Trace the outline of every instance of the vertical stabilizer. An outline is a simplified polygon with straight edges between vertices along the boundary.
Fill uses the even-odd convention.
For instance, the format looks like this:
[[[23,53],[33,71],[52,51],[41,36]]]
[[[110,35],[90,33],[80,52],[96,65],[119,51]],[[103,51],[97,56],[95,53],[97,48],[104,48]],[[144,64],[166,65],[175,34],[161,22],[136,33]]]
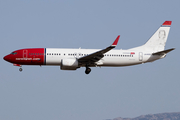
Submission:
[[[164,50],[165,46],[168,36],[170,28],[172,21],[165,21],[160,27],[152,36],[145,44],[139,47],[133,48],[130,50],[142,50],[155,52],[162,51]]]

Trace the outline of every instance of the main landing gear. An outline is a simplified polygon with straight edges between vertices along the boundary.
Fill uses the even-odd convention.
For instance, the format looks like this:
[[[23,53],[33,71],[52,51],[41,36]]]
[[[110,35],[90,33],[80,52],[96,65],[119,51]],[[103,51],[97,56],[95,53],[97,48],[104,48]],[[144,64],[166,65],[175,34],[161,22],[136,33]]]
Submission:
[[[86,68],[85,73],[88,74],[91,72],[91,67],[90,69],[87,65]]]

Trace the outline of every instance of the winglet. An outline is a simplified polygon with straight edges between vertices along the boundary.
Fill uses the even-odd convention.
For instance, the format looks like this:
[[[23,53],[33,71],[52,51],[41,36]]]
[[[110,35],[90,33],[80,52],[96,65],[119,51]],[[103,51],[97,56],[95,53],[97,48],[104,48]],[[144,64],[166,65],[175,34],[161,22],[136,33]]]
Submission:
[[[114,46],[114,48],[117,44],[119,40],[120,36],[119,34],[111,46]]]
[[[164,26],[171,26],[172,21],[166,21],[161,25]]]

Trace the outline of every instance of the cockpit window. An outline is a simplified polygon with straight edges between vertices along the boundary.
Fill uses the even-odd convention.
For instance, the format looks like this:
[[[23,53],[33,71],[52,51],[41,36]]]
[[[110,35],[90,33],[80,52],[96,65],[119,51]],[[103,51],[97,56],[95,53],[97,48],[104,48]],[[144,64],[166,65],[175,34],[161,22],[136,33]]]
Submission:
[[[13,52],[10,54],[14,54],[13,55],[17,54],[17,52]]]

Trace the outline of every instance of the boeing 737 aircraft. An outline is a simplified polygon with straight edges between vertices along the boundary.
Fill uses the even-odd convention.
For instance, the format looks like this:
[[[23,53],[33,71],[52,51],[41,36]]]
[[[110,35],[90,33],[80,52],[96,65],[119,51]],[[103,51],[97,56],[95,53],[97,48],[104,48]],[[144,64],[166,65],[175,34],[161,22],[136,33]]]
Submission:
[[[175,49],[174,48],[170,49],[164,50],[167,39],[172,21],[165,21],[160,27],[153,35],[144,45],[126,50],[111,50],[116,47],[117,44],[120,37],[120,35],[116,38],[112,45],[104,49],[99,50],[99,49],[70,49],[48,48],[30,48],[17,50],[4,57],[4,60],[9,61],[7,62],[13,63],[14,66],[18,66],[21,68],[18,70],[22,71],[21,65],[53,65],[60,66],[61,70],[75,70],[78,68],[82,67],[86,67],[85,74],[89,74],[91,71],[90,67],[103,66],[109,66],[113,67],[126,66],[135,65],[148,62],[152,62],[159,59],[164,58],[168,52],[169,52]]]

